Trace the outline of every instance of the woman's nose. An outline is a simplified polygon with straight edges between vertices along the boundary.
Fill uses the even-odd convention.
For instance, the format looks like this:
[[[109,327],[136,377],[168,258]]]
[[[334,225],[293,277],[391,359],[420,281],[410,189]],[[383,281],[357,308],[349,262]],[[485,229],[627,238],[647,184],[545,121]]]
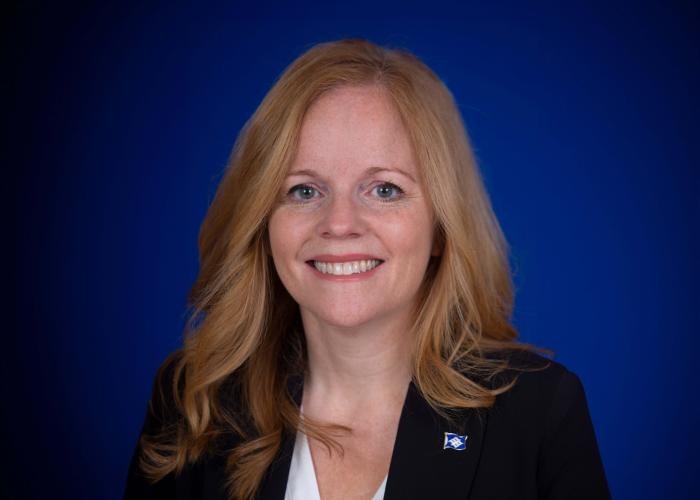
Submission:
[[[360,236],[365,231],[365,224],[362,217],[360,208],[352,196],[333,196],[322,210],[322,216],[318,226],[318,231],[322,237],[331,238],[344,238]]]

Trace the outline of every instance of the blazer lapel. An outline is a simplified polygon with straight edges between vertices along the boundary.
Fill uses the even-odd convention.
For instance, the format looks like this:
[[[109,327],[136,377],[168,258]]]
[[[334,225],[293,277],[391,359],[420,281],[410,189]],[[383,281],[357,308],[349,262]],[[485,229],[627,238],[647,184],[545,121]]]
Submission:
[[[487,413],[472,409],[462,410],[452,413],[455,423],[451,423],[433,410],[412,382],[408,391],[400,419],[385,491],[384,500],[424,499],[429,498],[468,498],[472,483],[480,457],[487,420]],[[466,446],[464,450],[444,449],[445,432],[466,435]]]
[[[296,433],[287,433],[284,434],[280,449],[264,478],[257,496],[259,500],[284,500],[296,436]],[[297,405],[301,405],[303,390],[303,376],[291,376],[288,381],[288,389]]]
[[[276,458],[271,465],[262,483],[257,497],[261,500],[282,500],[285,496],[286,488],[294,447],[295,435],[285,435],[279,452]]]

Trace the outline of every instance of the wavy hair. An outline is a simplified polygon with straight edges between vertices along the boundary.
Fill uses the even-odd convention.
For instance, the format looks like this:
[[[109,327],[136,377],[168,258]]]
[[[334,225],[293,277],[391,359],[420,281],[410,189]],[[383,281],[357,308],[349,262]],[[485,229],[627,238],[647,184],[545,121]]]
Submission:
[[[435,232],[441,255],[431,258],[420,291],[411,334],[415,342],[412,377],[416,386],[432,407],[445,415],[451,409],[488,407],[516,381],[494,385],[495,376],[509,368],[508,358],[489,355],[511,349],[534,350],[538,348],[516,341],[517,333],[510,321],[514,294],[508,260],[508,246],[494,214],[453,96],[440,79],[418,58],[405,50],[383,48],[365,40],[349,39],[315,45],[294,61],[282,74],[240,132],[221,181],[201,227],[199,238],[200,271],[188,297],[190,312],[183,347],[170,358],[172,376],[166,382],[176,416],[154,433],[142,435],[140,467],[154,482],[198,459],[223,437],[235,435],[236,445],[225,449],[229,498],[253,499],[287,432],[305,431],[328,446],[339,447],[332,434],[333,427],[302,420],[288,387],[289,378],[303,373],[306,365],[305,343],[298,307],[279,280],[271,256],[266,225],[295,152],[303,119],[309,106],[325,92],[343,85],[377,85],[385,89],[402,118],[418,159],[421,179],[435,215]]]

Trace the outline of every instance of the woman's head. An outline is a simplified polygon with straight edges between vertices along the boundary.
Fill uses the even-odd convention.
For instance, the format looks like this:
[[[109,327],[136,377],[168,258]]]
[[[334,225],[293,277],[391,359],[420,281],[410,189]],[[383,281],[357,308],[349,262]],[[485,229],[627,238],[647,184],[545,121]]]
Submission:
[[[258,265],[260,271],[255,288],[283,301],[284,290],[279,289],[268,238],[268,223],[278,203],[298,151],[304,120],[309,110],[325,95],[341,89],[374,88],[390,103],[409,140],[421,188],[432,214],[434,243],[441,256],[431,260],[420,295],[419,306],[441,309],[443,314],[463,309],[467,316],[453,319],[469,323],[473,333],[489,329],[498,337],[507,326],[501,320],[510,313],[512,298],[505,243],[483,187],[459,112],[450,92],[428,67],[408,52],[383,48],[362,40],[344,40],[314,46],[290,65],[267,95],[240,135],[231,158],[231,163],[204,224],[201,235],[202,274],[192,294],[199,297],[205,282],[211,287],[213,277],[222,280],[243,266]],[[421,313],[418,306],[415,313],[417,321]],[[256,297],[255,306],[262,304]]]
[[[513,385],[491,388],[482,383],[505,368],[503,361],[486,356],[490,350],[527,347],[514,341],[517,334],[509,322],[513,297],[505,240],[490,206],[461,118],[451,93],[427,66],[406,51],[386,49],[363,40],[343,40],[314,46],[293,62],[280,77],[238,136],[226,171],[200,230],[200,273],[188,297],[193,309],[173,385],[184,420],[172,438],[177,444],[156,438],[144,442],[146,472],[158,478],[200,455],[213,437],[233,429],[244,438],[228,457],[234,495],[250,499],[278,450],[282,432],[302,428],[328,444],[331,440],[320,427],[300,421],[298,409],[288,392],[287,377],[304,369],[305,349],[298,306],[292,295],[305,307],[297,260],[324,260],[324,253],[365,253],[388,261],[399,253],[403,262],[416,264],[407,281],[398,278],[385,290],[388,294],[405,283],[407,290],[398,302],[384,301],[385,310],[411,303],[409,336],[413,339],[413,382],[435,409],[491,406],[496,396]],[[322,127],[335,127],[343,116],[351,122],[360,146],[382,149],[384,166],[395,160],[415,181],[413,187],[394,172],[391,183],[405,182],[413,197],[395,223],[404,230],[412,217],[409,247],[396,234],[380,236],[382,220],[391,220],[391,209],[379,211],[377,199],[395,194],[392,187],[363,182],[386,181],[369,175],[367,160]],[[306,235],[316,235],[312,246],[290,233],[289,224],[299,223],[300,208],[283,211],[282,198],[316,196],[312,190],[292,191],[288,176],[293,170],[308,170],[313,157],[325,149],[333,161],[345,155],[350,162],[316,166],[325,170],[326,202],[317,219],[307,214]],[[333,312],[330,319],[351,324],[377,313],[368,307],[356,317]],[[382,118],[375,136],[359,130],[373,116]],[[225,402],[233,387],[242,400],[236,412]],[[314,132],[325,141],[336,141],[335,145],[313,143]],[[364,235],[367,248],[355,246],[357,235]],[[291,254],[283,245],[292,242]],[[305,128],[305,117],[313,123]]]

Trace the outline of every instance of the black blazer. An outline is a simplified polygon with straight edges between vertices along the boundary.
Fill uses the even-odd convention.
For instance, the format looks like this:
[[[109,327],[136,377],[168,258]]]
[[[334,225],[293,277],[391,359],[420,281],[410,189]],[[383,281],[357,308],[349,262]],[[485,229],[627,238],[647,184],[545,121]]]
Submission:
[[[451,423],[432,410],[412,383],[409,388],[401,414],[384,496],[385,500],[423,499],[518,500],[584,500],[609,499],[610,495],[582,385],[578,377],[559,363],[531,353],[517,353],[512,356],[512,364],[524,366],[547,366],[539,371],[521,372],[515,386],[509,391],[498,396],[492,409],[460,410]],[[215,454],[187,467],[178,477],[168,476],[151,487],[137,471],[136,458],[140,450],[137,445],[129,470],[124,499],[222,500],[226,498],[224,491],[224,457]],[[284,438],[279,455],[268,471],[259,491],[259,500],[280,500],[284,498],[295,436],[290,434]],[[467,436],[465,450],[444,449],[444,432],[451,432]],[[146,417],[143,432],[153,432],[159,423],[152,406]],[[298,404],[301,400],[301,382],[293,392]]]

